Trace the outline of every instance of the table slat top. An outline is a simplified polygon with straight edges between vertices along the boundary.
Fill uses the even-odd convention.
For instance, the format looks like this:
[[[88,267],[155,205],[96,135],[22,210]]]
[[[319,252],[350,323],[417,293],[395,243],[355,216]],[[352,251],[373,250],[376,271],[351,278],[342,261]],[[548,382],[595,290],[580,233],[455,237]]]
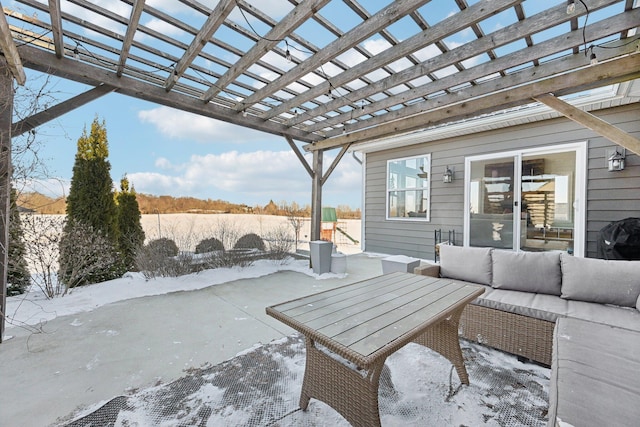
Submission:
[[[440,320],[456,309],[466,304],[485,291],[482,287],[455,281],[406,273],[391,273],[269,307],[267,313],[358,365],[365,367],[378,357],[390,354],[391,347],[397,348],[409,342],[430,325]]]

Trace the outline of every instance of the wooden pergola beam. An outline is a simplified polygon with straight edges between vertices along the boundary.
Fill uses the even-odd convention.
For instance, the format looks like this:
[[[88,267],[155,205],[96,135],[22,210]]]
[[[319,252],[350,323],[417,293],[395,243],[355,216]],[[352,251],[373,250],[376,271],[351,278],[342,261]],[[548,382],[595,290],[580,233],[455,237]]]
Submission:
[[[64,48],[63,33],[61,13],[60,2],[59,0],[48,0],[49,7],[51,20],[51,25],[55,49],[56,56],[61,59],[64,54]]]
[[[58,60],[53,54],[24,44],[19,48],[26,67],[39,71],[56,75],[71,80],[95,86],[102,84],[115,87],[118,93],[204,116],[272,134],[279,135],[288,135],[297,140],[307,143],[322,140],[320,136],[307,133],[295,128],[290,128],[272,121],[264,121],[251,116],[244,117],[232,110],[212,103],[205,104],[198,98],[174,91],[166,92],[163,87],[158,86],[125,76],[117,77],[115,72],[95,67],[89,64],[63,58]]]
[[[31,116],[13,124],[12,125],[12,137],[18,136],[30,131],[35,128],[43,124],[59,117],[106,94],[113,92],[116,88],[106,85],[101,85],[87,91]]]
[[[361,99],[375,94],[386,88],[391,88],[424,75],[479,55],[494,46],[501,46],[521,38],[523,34],[532,34],[567,21],[566,6],[562,5],[535,15],[540,19],[514,24],[494,32],[491,38],[486,37],[475,40],[385,78],[362,88],[350,94],[350,98]],[[506,70],[556,53],[570,46],[578,46],[585,42],[581,32],[576,31],[541,42],[531,47],[514,51],[514,52],[425,84],[370,104],[363,105],[357,116],[365,116],[387,108],[409,102],[452,87]],[[623,15],[606,19],[590,26],[585,32],[587,42],[615,33],[614,29],[636,26],[640,15],[634,16]],[[351,118],[347,112],[330,118],[322,122],[303,127],[306,131],[313,132],[334,124],[347,122]],[[344,99],[338,98],[313,110],[312,114],[322,114],[345,105]],[[295,125],[303,121],[305,117],[297,117],[287,121],[287,125]],[[594,6],[601,7],[610,4],[613,0],[600,0]],[[365,127],[363,123],[354,128]],[[374,120],[365,122],[375,124]]]
[[[116,74],[119,78],[122,76],[127,58],[129,57],[129,53],[134,39],[135,34],[138,28],[139,21],[144,8],[145,0],[134,0],[129,20],[130,23],[127,27],[123,42],[117,67]]]
[[[24,85],[26,81],[26,76],[19,53],[15,44],[4,12],[0,13],[0,49],[6,61],[6,64],[13,77],[19,85]],[[0,2],[0,11],[4,10]]]
[[[306,21],[308,17],[312,15],[330,1],[328,0],[305,0],[297,6],[290,12],[274,27],[263,37],[261,37],[251,49],[245,54],[222,76],[218,80],[215,85],[212,85],[203,96],[203,101],[208,102],[217,94],[262,57],[275,46],[280,43],[293,29],[298,27]],[[236,107],[236,111],[242,111],[245,103],[241,103]]]
[[[247,105],[251,105],[294,82],[301,77],[315,70],[376,32],[402,17],[406,13],[416,9],[426,2],[425,0],[399,0],[384,8],[372,17],[341,36],[313,55],[268,85],[260,89],[243,101]],[[288,102],[286,107],[282,105],[272,114],[261,116],[264,120],[290,108]],[[315,93],[318,89],[309,89]],[[310,99],[318,95],[309,96]],[[322,89],[325,93],[327,88]]]
[[[530,103],[532,97],[548,93],[555,93],[559,96],[578,92],[634,79],[640,78],[640,55],[636,54],[615,59],[584,68],[579,69],[539,81],[535,81],[515,87],[511,86],[501,89],[494,87],[487,95],[455,104],[447,104],[439,108],[423,112],[404,119],[386,123],[373,127],[307,145],[303,147],[306,151],[323,150],[340,147],[346,144],[369,141],[426,128],[433,126],[471,118],[490,113]]]
[[[474,23],[503,10],[523,0],[498,0],[490,1],[484,0],[469,8],[448,18],[426,30],[409,38],[348,70],[309,90],[263,114],[261,118],[268,119],[288,111],[298,105],[331,91],[334,87],[338,87],[380,67],[390,63],[459,31]],[[279,89],[283,84],[291,82],[307,73],[309,69],[307,62],[317,67],[317,61],[330,54],[336,56],[351,46],[340,38],[312,57],[295,68],[273,83],[263,88],[247,99],[248,103],[266,96],[266,92]],[[358,42],[362,38],[368,34],[361,29],[351,36],[354,42]],[[374,16],[379,24],[383,26],[389,25],[386,21],[382,20],[386,15],[379,16],[384,10]]]
[[[11,124],[13,109],[13,102],[14,94],[12,78],[12,71],[6,59],[0,56],[0,344],[3,340],[5,325],[7,286],[8,258],[9,234],[11,177]]]
[[[171,90],[178,80],[184,73],[198,55],[207,44],[212,36],[218,28],[222,25],[229,14],[235,6],[234,0],[221,0],[212,11],[204,24],[194,38],[182,57],[175,66],[172,74],[165,80],[165,88],[167,91]]]
[[[605,121],[594,115],[584,111],[558,98],[551,94],[543,94],[532,98],[544,104],[568,118],[590,129],[605,138],[633,152],[640,156],[640,140],[632,135]]]

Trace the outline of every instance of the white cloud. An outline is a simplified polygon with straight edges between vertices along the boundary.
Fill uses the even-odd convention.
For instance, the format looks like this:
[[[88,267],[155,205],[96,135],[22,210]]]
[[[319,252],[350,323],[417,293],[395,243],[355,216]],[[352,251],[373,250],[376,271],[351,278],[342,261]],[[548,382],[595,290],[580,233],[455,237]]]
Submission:
[[[148,5],[164,12],[169,13],[173,15],[181,13],[192,13],[193,9],[178,1],[172,0],[146,0]],[[216,5],[206,4],[214,2],[210,1],[203,0],[205,1],[201,2],[207,6],[212,7]]]
[[[72,3],[68,1],[61,1],[61,8],[62,12],[67,13],[76,17],[87,21],[91,23],[117,33],[123,35],[126,27],[122,24],[117,23],[113,20],[104,16]],[[117,0],[97,0],[97,5],[123,17],[129,17],[131,12],[131,6]],[[89,30],[83,30],[87,34],[92,34],[92,36],[107,37]]]
[[[371,53],[376,55],[391,47],[391,44],[386,40],[381,38],[372,39],[366,40],[363,44],[365,49]]]
[[[182,196],[187,195],[204,198],[228,198],[229,193],[233,195],[236,201],[251,204],[271,199],[277,200],[299,201],[303,203],[310,203],[311,179],[293,152],[289,151],[257,151],[245,153],[232,151],[220,154],[194,155],[184,164],[172,164],[168,159],[162,159],[155,165],[162,168],[163,172],[139,172],[127,174],[137,192],[149,194]],[[359,205],[359,194],[361,182],[361,167],[350,156],[346,156],[328,180],[324,189],[324,199],[329,203]],[[333,158],[326,155],[325,162],[327,168]]]
[[[190,113],[169,108],[164,106],[138,112],[138,117],[142,123],[149,123],[155,126],[161,133],[170,138],[175,139],[191,139],[203,143],[218,143],[222,142],[229,143],[234,142],[239,143],[251,140],[258,140],[264,137],[264,133],[235,125],[225,122]]]
[[[176,37],[180,37],[187,36],[187,33],[181,29],[162,20],[155,18],[153,18],[145,23],[145,26],[162,34],[169,36]],[[136,34],[136,39],[140,38],[145,39],[144,34],[139,31]]]

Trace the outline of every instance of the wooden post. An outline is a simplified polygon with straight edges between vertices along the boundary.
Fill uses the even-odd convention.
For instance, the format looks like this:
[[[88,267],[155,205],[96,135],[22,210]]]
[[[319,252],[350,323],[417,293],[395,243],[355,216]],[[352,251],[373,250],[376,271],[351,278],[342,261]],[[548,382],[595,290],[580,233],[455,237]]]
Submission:
[[[320,240],[322,215],[322,189],[323,181],[322,177],[323,169],[323,150],[313,150],[313,172],[312,181],[312,200],[311,223],[311,241]]]
[[[0,344],[4,338],[7,286],[8,252],[9,230],[10,191],[11,173],[11,131],[14,93],[13,88],[13,78],[5,58],[0,57]]]

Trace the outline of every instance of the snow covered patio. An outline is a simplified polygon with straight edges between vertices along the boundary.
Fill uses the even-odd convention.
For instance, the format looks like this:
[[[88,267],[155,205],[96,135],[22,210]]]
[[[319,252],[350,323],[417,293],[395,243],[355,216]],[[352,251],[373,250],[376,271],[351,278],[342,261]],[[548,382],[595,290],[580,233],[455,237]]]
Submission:
[[[11,299],[8,312],[28,325],[9,327],[7,335],[14,336],[0,347],[0,392],[11,397],[10,404],[0,406],[0,425],[69,425],[115,425],[164,425],[280,425],[347,425],[332,409],[313,399],[308,413],[296,410],[304,367],[304,344],[293,330],[265,314],[265,306],[382,274],[380,258],[357,253],[348,257],[348,275],[314,275],[303,260],[285,266],[260,262],[243,270],[217,270],[180,278],[146,281],[136,276],[80,289],[56,301]],[[531,364],[521,364],[514,358],[484,347],[462,342],[472,386],[461,388],[447,361],[429,350],[411,344],[389,359],[381,387],[380,402],[383,425],[545,425],[549,370]],[[406,375],[417,370],[425,371],[423,379]],[[42,327],[32,326],[44,319]]]

